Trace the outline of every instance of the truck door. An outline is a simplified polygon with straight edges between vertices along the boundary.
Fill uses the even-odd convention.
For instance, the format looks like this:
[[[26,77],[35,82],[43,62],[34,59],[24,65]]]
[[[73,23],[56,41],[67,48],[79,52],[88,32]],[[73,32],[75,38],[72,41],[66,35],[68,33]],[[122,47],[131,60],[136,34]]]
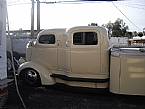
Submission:
[[[37,41],[37,42],[36,46],[32,49],[32,57],[31,55],[32,61],[33,61],[47,68],[48,69],[53,70],[57,69],[57,38],[56,34],[52,33],[51,35],[51,33],[47,34],[49,33],[40,35]]]
[[[89,29],[85,29],[87,30],[83,30],[73,31],[71,34],[71,41],[72,43],[70,53],[70,59],[71,71],[72,75],[78,75],[85,78],[86,77],[94,78],[98,76],[96,75],[99,74],[101,69],[100,66],[101,61],[100,56],[101,52],[100,48],[100,41],[99,32],[98,33],[96,29],[91,30]]]

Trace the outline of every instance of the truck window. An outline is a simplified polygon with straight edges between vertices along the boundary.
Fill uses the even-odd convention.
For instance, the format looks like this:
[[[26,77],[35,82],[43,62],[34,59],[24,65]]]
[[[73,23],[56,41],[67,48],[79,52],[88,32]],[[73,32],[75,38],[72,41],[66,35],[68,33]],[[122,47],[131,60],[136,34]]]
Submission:
[[[73,34],[73,44],[76,45],[97,45],[98,43],[97,33],[95,32],[77,32]]]
[[[39,43],[42,44],[55,44],[55,35],[51,34],[47,35],[41,35],[39,38]]]

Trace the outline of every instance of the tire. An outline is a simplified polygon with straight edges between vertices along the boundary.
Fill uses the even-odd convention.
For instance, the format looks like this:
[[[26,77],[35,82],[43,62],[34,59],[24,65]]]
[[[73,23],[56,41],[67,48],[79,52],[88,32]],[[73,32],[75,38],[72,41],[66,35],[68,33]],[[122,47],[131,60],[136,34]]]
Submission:
[[[37,87],[41,85],[41,80],[39,75],[37,71],[33,69],[27,69],[23,70],[20,74],[20,81],[21,79],[23,83],[34,87]]]

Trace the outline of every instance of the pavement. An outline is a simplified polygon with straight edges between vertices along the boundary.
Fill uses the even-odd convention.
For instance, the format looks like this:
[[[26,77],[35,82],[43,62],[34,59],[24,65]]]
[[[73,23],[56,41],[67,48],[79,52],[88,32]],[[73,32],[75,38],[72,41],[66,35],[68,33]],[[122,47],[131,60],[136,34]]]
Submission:
[[[57,84],[53,86],[45,86],[37,88],[31,87],[23,84],[23,85],[19,83],[19,86],[20,92],[24,101],[26,105],[27,109],[109,109],[145,109],[145,96],[133,96],[123,95],[113,94],[109,92],[106,90],[102,90],[102,91],[95,89],[80,88],[72,87],[64,86],[66,85]],[[8,95],[8,99],[7,106],[8,104],[8,109],[23,109],[22,103],[21,103],[16,91],[14,83],[10,84],[8,90],[9,91]]]

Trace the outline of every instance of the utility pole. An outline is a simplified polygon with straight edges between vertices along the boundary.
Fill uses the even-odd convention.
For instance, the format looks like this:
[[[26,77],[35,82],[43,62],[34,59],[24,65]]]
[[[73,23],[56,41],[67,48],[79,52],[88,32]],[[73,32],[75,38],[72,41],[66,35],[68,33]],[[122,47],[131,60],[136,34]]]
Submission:
[[[35,0],[37,1],[37,32],[40,32],[40,1],[39,0]]]
[[[31,37],[34,37],[34,0],[30,0],[32,1],[31,14]]]

